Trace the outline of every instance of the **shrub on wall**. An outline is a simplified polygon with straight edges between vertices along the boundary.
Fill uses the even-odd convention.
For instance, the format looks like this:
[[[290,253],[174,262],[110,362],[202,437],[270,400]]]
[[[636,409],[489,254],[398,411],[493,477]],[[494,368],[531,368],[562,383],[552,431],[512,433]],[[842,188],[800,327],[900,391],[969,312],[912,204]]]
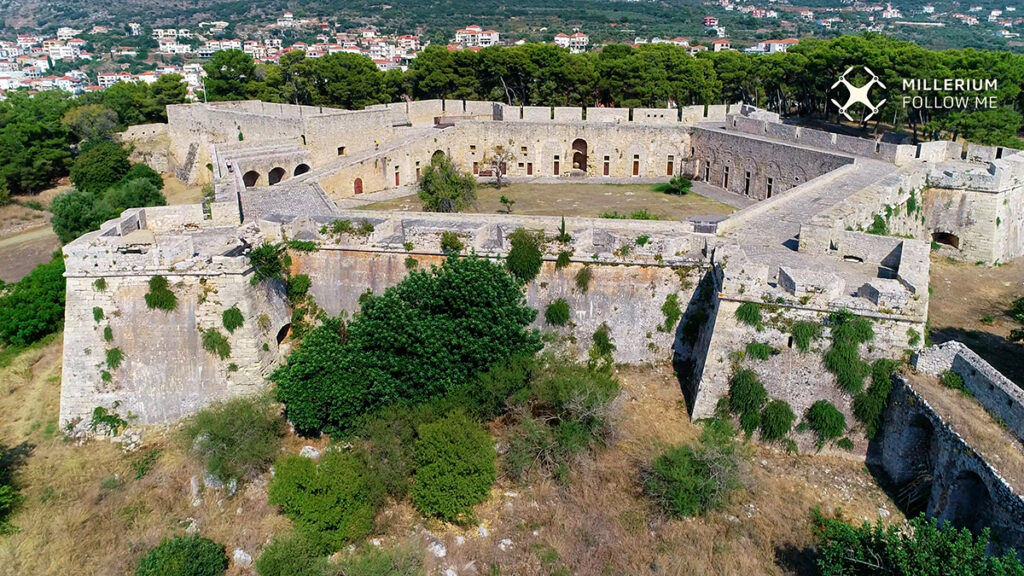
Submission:
[[[751,342],[746,345],[745,351],[748,357],[760,360],[766,360],[772,356],[775,352],[775,349],[771,346],[767,344],[758,342]]]
[[[456,411],[437,421],[419,426],[415,447],[416,471],[411,495],[413,503],[422,513],[449,521],[465,520],[472,516],[472,507],[486,498],[496,478],[496,455],[493,439],[482,427],[460,411]]]
[[[864,318],[858,317],[846,310],[830,313],[829,322],[831,326],[832,344],[823,357],[825,367],[836,376],[840,388],[852,394],[858,394],[863,388],[864,380],[871,370],[869,365],[859,357],[859,345],[873,339],[874,335],[871,322]]]
[[[766,390],[754,372],[748,369],[739,369],[732,376],[729,387],[729,411],[739,416],[741,427],[748,436],[757,430],[761,422],[761,410],[768,398]]]
[[[593,272],[589,265],[585,265],[577,271],[575,278],[575,285],[581,292],[586,293],[588,290],[593,274]]]
[[[761,308],[759,304],[752,302],[744,302],[736,310],[735,315],[738,321],[749,326],[760,329],[762,325],[762,321]]]
[[[804,418],[808,428],[815,432],[817,439],[816,444],[819,450],[829,441],[833,441],[842,437],[846,429],[845,417],[836,407],[826,400],[818,400],[807,411]]]
[[[229,333],[233,333],[238,328],[244,324],[244,318],[241,312],[236,305],[226,310],[222,313],[222,322],[225,328]]]
[[[116,370],[120,366],[123,359],[123,352],[118,348],[115,348],[106,350],[105,356],[107,369]]]
[[[865,427],[865,434],[868,439],[874,438],[881,427],[882,417],[892,386],[892,375],[897,367],[896,362],[886,359],[878,359],[871,366],[872,379],[871,383],[866,391],[855,396],[852,407],[854,415]]]
[[[308,292],[311,286],[311,280],[309,276],[304,274],[298,274],[288,279],[287,286],[287,293],[289,300],[293,306],[301,302]]]
[[[348,542],[360,540],[371,532],[374,519],[383,496],[382,488],[370,472],[364,452],[331,449],[324,452],[318,463],[309,458],[292,454],[281,459],[274,465],[274,476],[269,488],[268,497],[270,503],[279,506],[284,514],[295,522],[296,526],[322,554],[333,552]]]
[[[442,251],[446,254],[459,254],[464,247],[464,245],[457,233],[450,231],[444,231],[441,235],[441,239],[440,243]]]
[[[266,395],[234,398],[205,409],[193,416],[184,428],[187,443],[203,462],[207,472],[226,482],[233,479],[240,481],[248,479],[267,469],[280,449],[285,430],[284,422],[272,407]]]
[[[760,432],[762,439],[771,442],[780,440],[788,435],[791,430],[796,419],[796,416],[788,403],[782,400],[773,400],[766,405],[761,415]]]
[[[223,545],[197,535],[189,535],[166,540],[151,550],[141,561],[136,572],[136,576],[220,576],[226,571],[229,561]]]
[[[545,319],[547,323],[556,326],[563,326],[569,321],[570,315],[570,311],[569,306],[565,299],[559,298],[547,306],[545,313]]]
[[[158,309],[166,311],[170,311],[175,309],[177,304],[176,296],[169,288],[169,284],[167,280],[164,276],[158,275],[152,277],[149,281],[149,290],[145,295],[145,301],[149,309]]]
[[[221,359],[225,359],[229,357],[231,353],[231,347],[226,337],[215,328],[201,330],[201,340],[203,348],[208,351],[215,354]]]
[[[542,243],[542,234],[531,232],[520,227],[509,236],[509,240],[511,247],[506,258],[506,268],[516,277],[524,282],[528,282],[535,278],[541,269],[542,261],[541,247]]]
[[[727,504],[732,493],[741,486],[739,472],[741,461],[731,427],[727,422],[711,418],[706,424],[699,443],[671,448],[655,459],[644,480],[644,491],[666,514],[676,517],[687,517],[704,514],[718,509]]]
[[[93,311],[93,317],[95,322],[99,322],[104,319],[105,315],[103,309],[100,307],[94,307],[92,311]]]
[[[946,370],[941,373],[940,378],[941,383],[946,387],[952,389],[957,390],[964,393],[968,393],[963,378],[958,374],[950,370]]]
[[[253,276],[250,281],[254,285],[264,280],[282,277],[284,270],[284,265],[281,259],[279,246],[265,242],[258,247],[251,249],[248,255],[249,261],[254,270]]]
[[[683,314],[682,310],[679,304],[678,294],[671,293],[666,296],[666,299],[661,308],[664,317],[664,321],[657,329],[663,332],[672,332],[676,327]]]
[[[805,352],[809,351],[812,342],[820,337],[821,333],[821,325],[815,322],[799,321],[792,324],[791,332],[794,342],[800,352]]]

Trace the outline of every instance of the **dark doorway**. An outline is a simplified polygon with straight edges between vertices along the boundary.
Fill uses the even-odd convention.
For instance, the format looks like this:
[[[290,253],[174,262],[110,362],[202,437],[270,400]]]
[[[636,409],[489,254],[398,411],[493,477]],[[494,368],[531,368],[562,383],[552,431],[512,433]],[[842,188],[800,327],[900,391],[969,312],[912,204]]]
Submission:
[[[363,183],[361,178],[355,178],[353,186],[355,195],[363,194]]]
[[[285,324],[279,331],[277,335],[276,340],[279,345],[284,341],[288,334],[290,330],[290,324]]]
[[[304,163],[298,165],[294,170],[293,175],[296,176],[306,173],[310,171],[310,166]]]
[[[285,168],[280,167],[276,167],[269,172],[268,177],[268,181],[269,185],[273,185],[277,184],[283,180],[286,174]]]
[[[934,232],[932,235],[932,241],[939,244],[943,244],[959,249],[959,237],[953,234],[944,232]]]
[[[256,185],[260,177],[258,172],[254,171],[247,171],[243,176],[243,182],[245,187],[252,187]]]

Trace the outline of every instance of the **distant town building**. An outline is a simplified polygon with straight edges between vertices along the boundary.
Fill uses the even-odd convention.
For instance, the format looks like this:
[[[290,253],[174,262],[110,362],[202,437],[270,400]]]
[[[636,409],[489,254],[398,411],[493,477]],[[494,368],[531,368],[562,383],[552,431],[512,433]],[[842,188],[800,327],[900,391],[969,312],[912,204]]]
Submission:
[[[456,31],[455,38],[455,43],[467,47],[485,47],[497,45],[499,42],[499,32],[492,30],[482,30],[480,26],[472,25]]]

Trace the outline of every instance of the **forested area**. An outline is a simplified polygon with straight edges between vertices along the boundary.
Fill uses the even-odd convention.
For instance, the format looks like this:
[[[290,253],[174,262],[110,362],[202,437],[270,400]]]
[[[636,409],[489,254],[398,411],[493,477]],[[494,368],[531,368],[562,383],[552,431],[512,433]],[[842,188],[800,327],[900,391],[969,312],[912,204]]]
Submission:
[[[845,88],[830,89],[846,68],[868,66],[888,88],[887,103],[871,121],[904,125],[919,136],[930,138],[960,136],[983,143],[1015,146],[1024,108],[1024,55],[966,49],[934,51],[879,35],[845,36],[832,40],[805,39],[786,53],[759,55],[737,52],[701,53],[692,58],[684,48],[664,44],[636,46],[609,45],[599,52],[571,54],[552,45],[538,44],[451,52],[440,46],[428,47],[413,61],[408,72],[377,70],[368,59],[342,53],[313,60],[292,52],[278,64],[256,64],[239,52],[218,52],[206,67],[209,100],[253,98],[269,101],[357,108],[379,103],[428,98],[487,99],[522,105],[569,106],[661,107],[745,101],[788,115],[836,120],[836,110],[829,99],[846,100]],[[972,98],[994,96],[1000,107],[992,110],[918,110],[904,107],[903,96],[946,97],[944,92],[902,91],[902,79],[997,79],[998,90],[966,94]],[[861,86],[868,78],[861,72],[850,79]]]

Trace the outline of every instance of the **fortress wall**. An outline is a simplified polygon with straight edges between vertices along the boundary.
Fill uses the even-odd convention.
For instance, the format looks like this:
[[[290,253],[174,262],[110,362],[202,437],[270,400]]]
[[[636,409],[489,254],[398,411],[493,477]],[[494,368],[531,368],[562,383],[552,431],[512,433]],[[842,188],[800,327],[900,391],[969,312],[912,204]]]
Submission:
[[[674,108],[651,109],[645,108],[635,108],[633,111],[633,122],[653,125],[680,124],[678,110]]]
[[[527,106],[521,107],[521,120],[527,122],[551,122],[551,108],[547,107]]]
[[[930,240],[932,232],[952,234],[958,238],[958,248],[967,261],[993,263],[1003,255],[1002,244],[998,236],[1001,226],[996,226],[996,219],[1000,217],[1007,194],[928,188],[921,193],[924,219],[921,232],[922,238]],[[1006,222],[1006,227],[1020,229],[1019,223],[1015,226],[1010,222]],[[1015,195],[1020,199],[1020,193]]]
[[[677,294],[681,305],[689,301],[701,272],[695,268],[684,282],[671,267],[590,264],[593,275],[588,292],[581,292],[575,285],[576,272],[586,264],[578,262],[556,271],[553,260],[547,259],[543,265],[540,275],[527,286],[526,303],[539,311],[534,327],[550,330],[542,318],[545,307],[560,297],[568,302],[571,313],[570,324],[555,331],[572,338],[579,357],[585,359],[595,331],[604,323],[608,324],[615,347],[615,362],[636,363],[659,361],[670,355],[676,327],[668,331],[657,330],[665,321],[661,308],[669,294]],[[300,253],[292,256],[296,270],[313,278],[311,293],[319,305],[333,316],[345,309],[350,314],[358,310],[358,297],[368,289],[377,294],[402,280],[409,272],[405,261],[411,255],[405,252],[375,252],[340,250],[320,250],[312,253]],[[440,263],[443,257],[432,254],[421,254],[415,249],[411,254],[418,262],[421,269]]]
[[[277,333],[289,320],[283,285],[266,283],[253,287],[245,275],[168,276],[178,302],[175,311],[150,310],[145,304],[149,275],[104,275],[107,287],[101,292],[92,287],[97,275],[69,276],[65,317],[65,338],[60,408],[61,425],[77,421],[87,423],[95,406],[108,407],[135,424],[168,423],[189,415],[212,402],[263,389],[264,379],[280,357]],[[231,344],[231,357],[222,360],[202,348],[200,328],[218,328]],[[246,323],[230,335],[223,327],[221,312],[235,304],[242,312]],[[124,354],[120,368],[110,370],[110,382],[102,381],[106,350],[117,347]],[[105,318],[97,323],[93,317],[93,307],[103,308]],[[107,325],[112,329],[113,341],[106,344],[102,333]],[[238,370],[229,369],[233,362]]]
[[[629,116],[629,110],[622,108],[610,108],[592,107],[587,109],[587,123],[594,123],[604,122],[613,123],[623,123],[628,122]]]
[[[948,370],[961,376],[968,391],[989,413],[999,418],[1018,439],[1024,441],[1024,391],[1000,373],[968,347],[957,341],[950,341],[945,343],[922,350],[912,358],[914,366],[920,372],[937,376]]]
[[[581,122],[583,109],[578,107],[554,107],[554,122]]]
[[[737,320],[736,312],[742,301],[730,298],[721,300],[714,322],[714,326],[691,415],[693,419],[712,416],[720,398],[728,394],[729,381],[733,373],[731,365],[735,363],[756,373],[771,398],[786,400],[799,418],[817,400],[827,400],[843,412],[849,426],[856,422],[852,410],[853,396],[839,389],[835,376],[825,368],[821,355],[830,347],[830,332],[823,326],[821,338],[812,342],[810,350],[804,354],[792,343],[786,322],[807,321],[821,324],[828,315],[826,311],[797,306],[787,306],[774,312],[762,306],[763,329],[759,331]],[[923,329],[923,321],[872,319],[875,338],[860,347],[860,357],[869,362],[881,357],[897,359],[908,346],[908,328]],[[736,353],[744,350],[749,342],[761,342],[771,346],[778,352],[766,360],[746,358],[737,361]],[[797,437],[802,450],[812,450],[813,438],[802,434]],[[851,436],[861,451],[866,449],[866,440],[855,434]]]
[[[977,534],[984,526],[991,529],[990,553],[1000,554],[1008,550],[1016,550],[1019,557],[1024,553],[1024,526],[1019,522],[1024,515],[1024,500],[966,440],[946,423],[938,413],[901,377],[895,376],[889,403],[884,413],[881,434],[875,439],[880,446],[880,465],[892,481],[897,492],[910,484],[925,489],[922,500],[927,515],[942,521],[949,521],[956,527],[968,527]]]
[[[779,194],[853,162],[852,158],[812,149],[787,145],[779,142],[750,138],[739,134],[696,128],[693,133],[692,146],[695,151],[687,171],[696,178],[757,199],[765,199]],[[740,126],[742,118],[732,117]],[[771,195],[768,190],[769,177],[772,185]],[[726,168],[730,170],[726,187]],[[750,176],[748,185],[747,176],[748,171]]]
[[[201,227],[206,223],[201,204],[191,204],[189,205],[154,207],[148,207],[144,209],[145,225],[146,229],[156,232],[166,232],[182,230],[187,226]]]
[[[442,104],[442,100],[425,100],[423,101],[413,101],[406,103],[409,121],[415,126],[422,125],[432,125],[435,117],[443,116]]]

